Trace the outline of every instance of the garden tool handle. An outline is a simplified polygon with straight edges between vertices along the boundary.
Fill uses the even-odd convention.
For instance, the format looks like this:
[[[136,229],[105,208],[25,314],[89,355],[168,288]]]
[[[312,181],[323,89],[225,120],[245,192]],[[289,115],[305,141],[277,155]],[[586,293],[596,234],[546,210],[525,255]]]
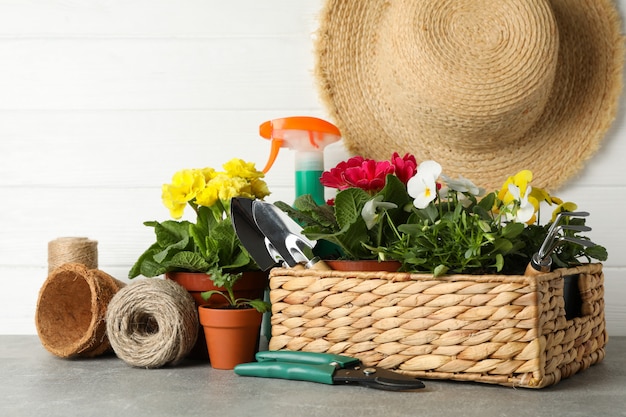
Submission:
[[[326,263],[317,257],[315,257],[305,264],[307,269],[316,270],[333,270]]]
[[[284,262],[284,267],[289,268],[293,270],[333,270],[325,262],[321,260],[317,257],[314,258],[305,263],[299,263],[291,267]]]
[[[535,276],[540,275],[547,272],[551,272],[549,268],[541,268],[537,269],[530,263],[529,263],[525,271],[524,275],[527,276]]]
[[[550,256],[543,260],[539,259],[539,254],[537,253],[532,256],[531,260],[527,266],[524,275],[527,276],[535,276],[543,274],[551,271],[552,261]]]
[[[332,364],[310,364],[268,361],[270,362],[255,362],[239,364],[234,368],[234,372],[241,376],[249,376],[269,378],[275,378],[322,383],[332,385],[334,384],[333,375],[336,369]]]

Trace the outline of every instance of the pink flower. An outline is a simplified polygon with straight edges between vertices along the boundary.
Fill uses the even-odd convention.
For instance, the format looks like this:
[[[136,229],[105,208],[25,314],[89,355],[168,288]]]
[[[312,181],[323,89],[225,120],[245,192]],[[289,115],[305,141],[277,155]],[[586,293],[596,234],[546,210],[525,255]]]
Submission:
[[[395,169],[391,162],[387,161],[378,162],[371,159],[365,159],[360,156],[356,156],[339,163],[336,167],[324,172],[321,177],[321,183],[325,186],[342,190],[353,187],[356,187],[373,194],[379,191],[384,187],[386,176],[394,173]]]
[[[404,157],[400,157],[398,153],[394,152],[391,158],[391,162],[395,168],[395,175],[405,184],[407,184],[410,178],[411,178],[416,174],[417,170],[417,164],[416,160],[414,156],[408,153],[405,154]]]

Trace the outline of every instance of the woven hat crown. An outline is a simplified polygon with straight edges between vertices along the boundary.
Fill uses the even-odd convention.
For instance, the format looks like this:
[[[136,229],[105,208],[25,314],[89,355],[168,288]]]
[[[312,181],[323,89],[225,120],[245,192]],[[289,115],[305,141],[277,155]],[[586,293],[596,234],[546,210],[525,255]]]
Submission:
[[[396,96],[394,112],[404,120],[413,120],[413,128],[454,148],[490,146],[494,144],[483,142],[491,138],[497,143],[516,140],[529,130],[543,113],[555,77],[558,52],[558,38],[556,25],[550,6],[543,0],[520,1],[513,3],[500,0],[484,1],[477,7],[474,1],[417,1],[411,14],[402,13],[401,7],[393,9],[383,23],[397,28],[380,28],[381,50],[390,55],[377,60],[383,65],[378,69],[381,79],[390,83],[381,87]],[[392,61],[394,66],[384,65]]]

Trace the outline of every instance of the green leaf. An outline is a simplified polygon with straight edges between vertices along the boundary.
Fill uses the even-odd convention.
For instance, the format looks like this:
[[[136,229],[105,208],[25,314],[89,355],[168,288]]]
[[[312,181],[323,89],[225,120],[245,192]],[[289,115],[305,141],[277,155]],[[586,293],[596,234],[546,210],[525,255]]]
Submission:
[[[207,262],[204,257],[197,253],[188,251],[183,251],[177,253],[169,260],[168,265],[172,267],[183,269],[191,271],[204,272],[208,269],[210,265]]]
[[[159,251],[160,251],[160,247],[157,243],[153,243],[138,259],[130,269],[128,274],[128,278],[131,279],[136,277],[142,274],[141,269],[144,262],[152,261],[153,255]]]
[[[423,209],[418,211],[424,216],[424,218],[428,220],[432,223],[434,223],[438,220],[439,214],[438,210],[437,209],[433,204],[429,204]]]
[[[361,219],[361,212],[366,202],[372,198],[369,194],[362,190],[357,188],[351,188],[338,192],[335,199],[335,214],[338,225],[341,229],[346,230],[351,225]]]
[[[495,258],[495,263],[491,266],[495,267],[497,272],[500,272],[502,269],[504,265],[504,258],[502,254],[498,253]]]
[[[600,245],[594,245],[596,246],[589,247],[584,250],[585,255],[586,255],[599,261],[606,261],[608,258],[608,253],[605,247],[604,247]]]
[[[479,205],[475,205],[472,209],[473,213],[477,215],[483,220],[488,222],[492,220],[490,212],[483,207]]]
[[[293,219],[304,227],[317,227],[329,229],[331,231],[337,229],[333,207],[326,204],[319,205],[315,202],[310,194],[306,194],[298,197],[295,201],[293,207],[281,201],[276,202],[273,204],[286,213]]]
[[[474,208],[475,209],[478,207],[481,212],[490,212],[493,208],[495,202],[496,194],[492,192],[483,197]]]
[[[161,248],[166,248],[170,246],[175,245],[182,241],[189,242],[189,227],[191,223],[187,221],[177,221],[169,220],[155,225],[155,233],[157,242]]]
[[[493,254],[505,254],[509,252],[513,249],[513,245],[512,242],[507,239],[500,238],[493,240],[493,247],[491,251],[488,253]]]
[[[259,299],[254,299],[256,300],[247,300],[247,304],[248,304],[253,308],[254,308],[261,313],[264,313],[270,310],[271,306],[269,303]]]
[[[409,214],[404,211],[404,208],[407,204],[412,202],[412,199],[406,191],[406,186],[397,176],[390,174],[386,178],[386,182],[384,187],[377,195],[383,195],[383,201],[395,203],[398,207],[398,211],[405,212],[407,216]]]
[[[139,274],[148,277],[155,277],[163,274],[168,271],[165,267],[153,261],[152,259],[148,258],[141,263],[139,271]]]
[[[515,222],[511,222],[506,224],[506,225],[502,230],[502,237],[509,239],[514,239],[518,237],[524,230],[524,224]]]
[[[449,269],[447,266],[443,265],[439,265],[433,269],[433,276],[436,277],[442,276],[446,274],[447,273]]]
[[[155,225],[155,232],[157,243],[161,250],[160,252],[155,252],[153,256],[154,261],[161,264],[162,263],[179,251],[189,250],[192,248],[188,230],[191,223],[186,221],[179,222],[173,221],[165,221],[165,222]]]
[[[228,302],[232,305],[231,301],[226,293],[223,292],[218,290],[211,290],[209,291],[205,291],[200,294],[202,298],[206,301],[208,301],[213,295],[218,294],[225,298]]]

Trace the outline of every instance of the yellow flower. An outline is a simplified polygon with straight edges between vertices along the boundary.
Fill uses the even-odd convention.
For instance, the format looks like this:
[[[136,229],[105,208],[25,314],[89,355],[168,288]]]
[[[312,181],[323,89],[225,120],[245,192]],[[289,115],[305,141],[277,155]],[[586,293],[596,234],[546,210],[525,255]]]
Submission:
[[[271,195],[269,189],[265,181],[260,179],[253,179],[250,184],[251,190],[252,198],[264,199],[266,196]]]
[[[540,188],[534,187],[533,186],[530,195],[534,199],[539,202],[544,201],[548,203],[550,205],[553,203],[555,198],[551,196],[550,195],[546,190]]]
[[[164,184],[162,188],[162,202],[170,211],[171,216],[177,219],[182,217],[185,207],[189,202],[200,206],[213,207],[220,199],[227,208],[232,197],[263,198],[270,194],[267,184],[261,178],[265,175],[260,171],[256,170],[254,164],[237,158],[234,158],[224,165],[225,172],[218,172],[210,167],[198,169],[185,169],[174,173],[171,184]]]
[[[204,189],[200,191],[196,197],[195,203],[202,206],[210,207],[214,205],[218,201],[219,197],[219,188],[215,186],[215,179],[212,179],[207,185]]]
[[[550,201],[550,196],[545,190],[531,187],[529,183],[532,179],[532,172],[528,170],[523,170],[506,180],[498,194],[498,199],[503,203],[503,207],[508,209],[506,214],[509,220],[515,219],[518,221],[533,224],[536,220],[536,214],[539,209],[539,201],[542,200]],[[498,207],[494,207],[494,211],[499,212]],[[533,211],[531,215],[531,206]]]
[[[238,158],[234,158],[229,161],[223,165],[223,167],[228,175],[232,177],[240,177],[248,179],[252,179],[263,178],[264,176],[263,172],[256,170],[254,162],[247,162]]]
[[[551,196],[551,202],[557,204],[561,204],[563,203],[562,199],[559,198],[554,196]]]
[[[518,187],[519,191],[522,196],[526,194],[526,189],[530,181],[532,181],[532,172],[528,170],[522,170],[513,176],[508,178],[503,185],[498,195],[498,199],[502,201],[507,204],[513,201],[514,199],[513,195],[509,191],[509,184],[512,184]]]
[[[231,198],[240,196],[245,197],[251,197],[251,192],[249,182],[243,178],[239,177],[235,177],[233,178],[224,178],[221,184],[219,184],[219,196],[222,201],[230,201]]]
[[[577,210],[578,207],[576,203],[570,202],[562,202],[557,206],[553,212],[551,220],[551,222],[555,222],[557,215],[561,212],[571,212]]]
[[[231,177],[225,173],[218,173],[212,180],[207,183],[205,188],[198,194],[195,201],[198,205],[210,207],[214,205],[219,199],[223,202],[229,202],[232,197],[242,196],[247,197],[251,196],[249,183],[244,178],[238,177]]]
[[[178,194],[178,190],[167,183],[162,186],[162,200],[164,205],[170,212],[171,217],[177,219],[181,217],[187,204]]]
[[[198,170],[203,176],[205,180],[205,183],[207,183],[218,175],[218,173],[213,168],[207,167],[208,168],[203,168]]]
[[[513,197],[513,201],[511,205],[517,206],[512,213],[507,213],[507,218],[510,220],[514,220],[518,222],[530,224],[534,223],[536,219],[536,214],[539,205],[536,199],[530,196],[533,187],[527,187],[525,195],[521,195],[518,187],[513,184],[509,184],[509,192]]]
[[[203,189],[205,182],[204,175],[198,170],[185,169],[177,172],[173,175],[171,184],[163,184],[162,189],[162,199],[163,203],[170,211],[171,216],[176,219],[181,217],[184,211],[186,204],[194,199],[199,191]]]

